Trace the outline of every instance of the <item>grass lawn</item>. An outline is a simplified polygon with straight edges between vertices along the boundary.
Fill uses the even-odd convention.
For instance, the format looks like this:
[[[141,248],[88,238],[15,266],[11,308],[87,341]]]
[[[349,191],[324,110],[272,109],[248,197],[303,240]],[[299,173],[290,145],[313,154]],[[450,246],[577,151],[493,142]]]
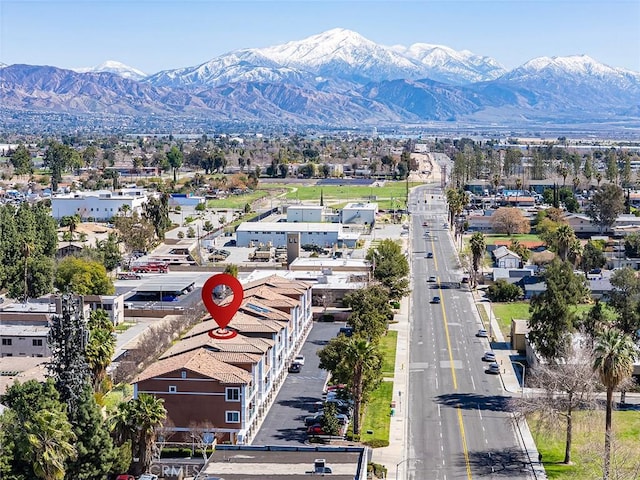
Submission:
[[[311,200],[315,200],[319,202],[321,193],[325,201],[330,200],[361,200],[376,197],[374,201],[378,201],[382,199],[389,200],[394,197],[394,203],[399,207],[404,207],[404,200],[406,196],[406,182],[400,181],[394,182],[387,182],[382,187],[344,185],[310,186],[297,186],[285,196],[289,199],[295,199],[303,201]],[[409,188],[420,185],[422,183],[409,183]]]
[[[214,199],[207,201],[207,208],[218,208],[239,209],[243,209],[248,202],[250,204],[258,199],[263,198],[269,195],[269,192],[262,190],[258,190],[247,194],[239,195],[234,195],[224,199]]]
[[[529,425],[538,449],[543,457],[543,461],[549,480],[589,480],[602,478],[601,464],[603,459],[605,415],[604,411],[595,412],[574,412],[573,431],[572,465],[563,465],[565,441],[565,426],[552,428],[549,432],[539,427],[536,418],[529,419]],[[638,437],[640,433],[640,416],[637,411],[613,411],[613,424],[614,436],[612,452],[612,465],[610,478],[630,479],[635,478],[640,467],[640,448],[638,448]]]
[[[510,334],[511,321],[513,318],[520,319],[530,319],[529,306],[529,302],[511,302],[509,303],[491,303],[492,307],[493,313],[498,321],[501,331],[505,336]],[[589,304],[580,304],[575,307],[577,315],[581,315],[589,311],[593,305]],[[608,311],[608,307],[605,304],[605,307]]]
[[[388,382],[384,381],[380,385],[372,394],[369,402],[365,408],[362,425],[360,438],[361,442],[384,442],[388,445],[389,440],[390,420],[391,410],[390,405],[392,400],[393,388],[393,382]],[[372,434],[367,434],[366,431],[372,431]]]
[[[485,234],[484,237],[486,245],[494,245],[497,240],[508,240],[529,241],[540,241],[539,235],[535,234],[516,234],[509,236],[505,234]]]
[[[128,384],[120,384],[113,387],[113,389],[104,396],[102,400],[105,407],[108,412],[114,411],[120,403],[128,401],[133,395],[133,389],[132,385]]]
[[[393,377],[394,375],[397,340],[397,331],[390,331],[380,340],[380,350],[383,355],[382,373],[383,377]]]

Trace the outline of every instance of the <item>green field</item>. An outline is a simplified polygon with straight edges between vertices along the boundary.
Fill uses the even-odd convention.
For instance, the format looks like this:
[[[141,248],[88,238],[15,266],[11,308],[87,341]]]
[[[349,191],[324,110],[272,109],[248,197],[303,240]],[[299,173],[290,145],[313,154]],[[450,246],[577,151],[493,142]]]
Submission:
[[[383,199],[391,201],[392,197],[399,207],[404,207],[404,201],[406,197],[406,190],[407,186],[406,182],[399,181],[397,182],[386,182],[384,186],[367,186],[337,185],[319,186],[315,185],[311,186],[289,186],[291,189],[285,198],[303,201],[309,201],[314,200],[320,202],[321,192],[325,201],[333,202],[336,201],[348,201],[369,200],[378,202]],[[422,184],[420,183],[409,183],[409,189]]]
[[[575,412],[573,416],[573,432],[572,465],[565,465],[561,463],[564,459],[565,435],[564,423],[561,428],[542,429],[536,418],[529,418],[529,425],[538,449],[542,456],[544,464],[549,480],[591,480],[602,478],[601,466],[604,446],[604,429],[605,423],[603,410],[596,412]],[[612,458],[611,479],[636,479],[640,470],[640,449],[637,444],[640,433],[640,414],[636,411],[613,411],[614,444],[612,450]]]
[[[239,195],[234,195],[224,199],[213,199],[207,201],[207,208],[212,208],[243,209],[248,202],[250,204],[257,200],[267,196],[271,193],[265,190],[258,190],[247,194]]]
[[[536,234],[516,234],[509,236],[505,234],[485,234],[484,237],[486,245],[494,245],[496,241],[501,240],[505,240],[510,241],[517,240],[521,242],[524,241],[541,241],[540,237]]]
[[[491,303],[493,313],[498,321],[502,333],[506,336],[510,334],[511,322],[512,319],[530,319],[529,302],[512,302],[510,303]],[[578,315],[582,315],[588,312],[592,306],[591,304],[580,304],[575,307],[575,311]],[[613,311],[609,310],[605,304],[605,310],[608,310],[609,315],[614,315]]]

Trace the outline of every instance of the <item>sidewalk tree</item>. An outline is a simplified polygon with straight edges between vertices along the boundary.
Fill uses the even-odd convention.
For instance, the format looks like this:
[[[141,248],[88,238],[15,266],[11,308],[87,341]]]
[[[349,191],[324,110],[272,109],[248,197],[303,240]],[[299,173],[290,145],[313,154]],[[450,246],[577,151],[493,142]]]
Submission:
[[[472,254],[472,268],[473,274],[471,277],[473,282],[472,287],[475,287],[477,284],[477,277],[478,271],[486,249],[486,245],[485,241],[484,236],[481,232],[475,232],[470,239],[470,246]]]
[[[407,258],[403,253],[400,245],[391,239],[384,239],[374,248],[372,248],[367,252],[366,259],[373,263],[373,272],[374,278],[387,288],[389,292],[389,297],[393,300],[399,300],[408,293],[409,282],[408,278],[409,272],[409,266]]]
[[[553,260],[546,269],[543,276],[547,289],[531,299],[530,306],[531,317],[529,321],[530,330],[529,338],[538,353],[550,362],[555,362],[564,357],[568,351],[570,333],[574,331],[575,312],[571,306],[575,305],[584,299],[586,295],[586,281],[584,276],[574,274],[572,263]]]
[[[324,404],[323,411],[324,411],[321,424],[322,430],[325,433],[329,435],[338,435],[341,427],[340,423],[337,418],[337,409],[334,403],[328,402]]]
[[[605,442],[604,451],[603,480],[609,480],[612,436],[612,424],[613,392],[620,384],[630,377],[633,371],[633,365],[637,355],[635,343],[630,336],[616,329],[608,329],[597,340],[594,351],[593,369],[598,375],[606,390]]]
[[[344,305],[351,308],[351,312],[347,320],[347,324],[353,328],[354,332],[371,341],[375,341],[381,337],[387,330],[389,321],[393,320],[393,312],[389,302],[389,296],[387,291],[383,286],[374,284],[366,288],[354,291],[344,296],[343,301]]]

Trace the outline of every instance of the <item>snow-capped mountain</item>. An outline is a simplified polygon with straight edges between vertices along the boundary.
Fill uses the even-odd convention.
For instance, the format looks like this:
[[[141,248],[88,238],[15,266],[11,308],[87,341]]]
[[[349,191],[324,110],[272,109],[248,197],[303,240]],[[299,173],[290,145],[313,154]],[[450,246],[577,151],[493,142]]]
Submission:
[[[73,70],[79,73],[98,73],[102,72],[113,73],[127,79],[139,81],[147,77],[147,74],[139,70],[116,61],[109,60],[99,65],[94,67],[74,68]]]
[[[494,60],[467,52],[457,52],[446,47],[439,47],[417,44],[408,48],[398,46],[390,47],[379,45],[350,30],[336,28],[302,40],[289,42],[281,45],[258,49],[247,49],[230,52],[198,66],[166,71],[150,76],[146,81],[157,86],[194,86],[201,85],[214,86],[236,81],[281,81],[286,80],[323,82],[328,79],[362,85],[370,82],[399,79],[413,79],[428,78],[454,84],[466,84],[478,81],[495,79],[506,71]]]
[[[416,123],[436,121],[476,123],[499,122],[506,125],[610,122],[640,124],[640,73],[606,66],[587,56],[553,57],[536,58],[507,73],[493,58],[437,45],[417,43],[408,47],[379,45],[350,30],[334,29],[305,39],[267,48],[236,50],[196,66],[163,71],[138,81],[124,77],[123,72],[134,70],[116,62],[108,62],[85,73],[51,67],[12,65],[0,69],[0,117],[15,111],[48,111],[78,114],[100,114],[172,116],[180,115],[199,116],[215,121],[343,125]]]
[[[467,50],[457,51],[446,46],[421,43],[415,43],[408,47],[398,46],[393,47],[395,51],[419,62],[427,69],[427,77],[433,80],[452,84],[471,83],[495,79],[507,72],[496,60],[489,57],[477,55]]]

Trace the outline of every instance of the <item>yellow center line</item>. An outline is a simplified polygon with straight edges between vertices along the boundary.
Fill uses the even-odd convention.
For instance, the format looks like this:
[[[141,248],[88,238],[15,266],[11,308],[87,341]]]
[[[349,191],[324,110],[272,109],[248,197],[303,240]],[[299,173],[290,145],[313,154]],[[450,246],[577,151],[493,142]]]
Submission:
[[[442,291],[439,277],[438,280],[438,291],[442,302],[440,303],[443,316],[443,323],[444,327],[448,353],[450,362],[450,367],[453,383],[454,390],[458,390],[457,383],[457,379],[455,371],[452,350],[451,341],[445,307],[442,301]],[[458,420],[458,424],[460,433],[468,480],[472,480],[472,475],[471,470],[464,426],[461,408],[456,406]],[[434,262],[437,268],[436,258],[434,254]],[[432,251],[434,251],[434,244],[432,239]]]

